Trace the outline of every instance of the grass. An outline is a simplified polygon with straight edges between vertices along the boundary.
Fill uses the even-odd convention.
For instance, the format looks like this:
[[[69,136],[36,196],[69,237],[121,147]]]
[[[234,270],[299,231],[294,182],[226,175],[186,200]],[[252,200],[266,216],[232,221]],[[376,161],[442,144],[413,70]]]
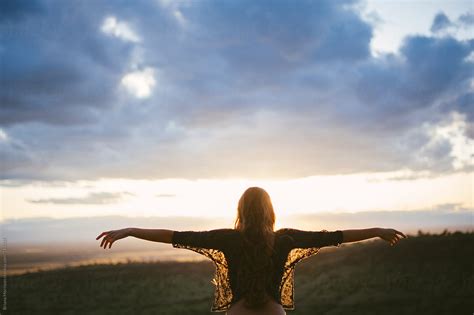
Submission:
[[[323,250],[319,254],[300,263],[296,268],[295,291],[295,309],[287,314],[472,314],[474,310],[474,233],[458,233],[438,235],[420,235],[403,240],[392,248],[380,240],[354,244]],[[8,277],[7,307],[10,314],[209,314],[213,296],[213,287],[210,281],[215,270],[210,262],[179,263],[175,262],[140,263],[80,266]]]

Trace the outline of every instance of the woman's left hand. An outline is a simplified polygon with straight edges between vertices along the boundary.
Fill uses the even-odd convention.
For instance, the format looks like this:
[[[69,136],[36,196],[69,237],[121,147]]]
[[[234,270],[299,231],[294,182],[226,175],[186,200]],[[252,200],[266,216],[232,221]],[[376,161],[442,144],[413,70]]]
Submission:
[[[104,232],[103,232],[98,236],[97,236],[96,240],[99,240],[102,236],[106,236],[102,239],[100,246],[106,249],[108,245],[109,250],[115,241],[129,236],[130,231],[129,228],[124,228],[126,229],[112,230]]]
[[[378,234],[379,237],[386,241],[390,243],[391,246],[395,245],[401,238],[406,238],[405,234],[397,230],[389,228],[380,228]]]

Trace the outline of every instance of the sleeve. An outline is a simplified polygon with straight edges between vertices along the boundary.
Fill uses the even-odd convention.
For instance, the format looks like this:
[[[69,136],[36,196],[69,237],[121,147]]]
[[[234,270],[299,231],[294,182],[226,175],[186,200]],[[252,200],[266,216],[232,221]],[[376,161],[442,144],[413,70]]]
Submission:
[[[343,234],[341,230],[333,231],[325,231],[327,230],[319,231],[305,231],[294,229],[285,229],[285,234],[289,236],[293,239],[293,246],[296,248],[308,248],[317,247],[336,246],[340,245],[343,241]]]
[[[222,250],[225,246],[225,236],[224,238],[225,230],[223,229],[217,229],[219,230],[201,231],[174,231],[172,238],[172,243],[173,247],[194,247],[201,248]]]

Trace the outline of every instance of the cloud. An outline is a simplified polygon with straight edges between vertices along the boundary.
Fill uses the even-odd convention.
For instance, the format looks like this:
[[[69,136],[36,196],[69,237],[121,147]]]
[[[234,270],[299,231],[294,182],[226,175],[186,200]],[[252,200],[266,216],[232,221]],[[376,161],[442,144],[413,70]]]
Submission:
[[[41,11],[13,21],[5,21],[1,23],[2,47],[0,54],[2,60],[1,93],[0,124],[6,126],[34,122],[58,125],[80,125],[96,122],[102,110],[112,107],[116,99],[114,95],[117,84],[123,71],[123,58],[129,54],[129,47],[115,40],[110,40],[97,30],[102,16],[88,6],[55,5],[51,3],[41,2]]]
[[[93,192],[85,196],[79,197],[54,198],[36,199],[28,200],[28,202],[40,204],[46,204],[69,205],[89,205],[106,204],[115,203],[121,201],[123,197],[132,195],[131,193],[125,192]]]
[[[4,0],[1,5],[0,16],[0,22],[19,20],[25,18],[29,15],[38,13],[42,13],[42,8],[41,4],[37,1],[33,0]]]
[[[472,161],[474,157],[472,150],[474,146],[474,139],[465,136],[469,132],[467,123],[460,114],[454,114],[449,122],[443,126],[437,126],[435,130],[432,139],[436,140],[441,139],[447,143],[449,143],[450,148],[449,153],[452,157],[452,166],[455,170],[473,166]],[[440,156],[445,156],[444,151]]]
[[[473,25],[474,25],[474,13],[470,12],[463,14],[459,16],[458,21],[462,26],[469,27]]]
[[[8,140],[8,136],[5,132],[5,131],[0,128],[0,142],[7,142]]]
[[[465,28],[469,29],[474,23],[474,15],[471,11],[460,15],[456,21],[451,21],[447,15],[443,12],[439,12],[435,17],[432,24],[431,29],[430,27],[431,32],[436,33],[451,30],[455,30]]]
[[[155,195],[155,197],[160,198],[171,198],[176,197],[176,194],[168,193],[162,193]]]
[[[434,17],[433,23],[430,29],[432,33],[433,32],[437,32],[442,30],[448,28],[453,25],[448,16],[441,12]]]
[[[151,96],[152,90],[156,83],[154,75],[154,71],[155,72],[153,68],[145,68],[144,70],[127,73],[121,80],[122,85],[126,88],[128,92],[138,98],[147,98]]]
[[[398,53],[373,55],[369,52],[374,28],[359,15],[358,1],[312,1],[295,4],[290,1],[188,2],[160,2],[138,1],[120,3],[97,2],[94,6],[65,2],[56,5],[40,1],[31,7],[19,4],[10,10],[17,12],[1,24],[2,44],[0,54],[2,60],[0,126],[10,141],[0,143],[1,158],[0,177],[9,180],[74,180],[106,177],[145,178],[287,177],[409,169],[416,172],[444,173],[471,169],[469,163],[459,161],[458,143],[472,140],[472,82],[474,41],[457,39],[453,34],[407,35]],[[452,116],[457,115],[462,131],[460,141],[437,135],[435,131],[449,124]],[[471,23],[467,12],[452,23]]]
[[[136,34],[126,22],[118,21],[115,16],[110,16],[105,18],[101,27],[101,30],[105,33],[109,35],[114,36],[123,40],[132,42],[137,43],[141,41],[140,37]]]

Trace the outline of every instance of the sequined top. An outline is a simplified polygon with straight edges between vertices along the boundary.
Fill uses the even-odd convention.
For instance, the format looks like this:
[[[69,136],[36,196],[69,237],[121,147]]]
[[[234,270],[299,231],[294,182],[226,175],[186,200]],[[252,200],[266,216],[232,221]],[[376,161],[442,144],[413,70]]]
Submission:
[[[203,255],[212,260],[216,268],[214,277],[212,281],[215,287],[214,301],[211,308],[211,312],[223,312],[228,310],[230,306],[239,300],[242,296],[237,283],[237,273],[242,256],[243,240],[241,232],[234,229],[218,229],[206,231],[190,231],[174,232],[172,239],[172,247],[189,249]],[[268,293],[287,310],[294,310],[294,269],[297,263],[304,259],[317,254],[321,247],[330,246],[339,246],[343,241],[343,233],[339,230],[331,232],[325,230],[319,231],[305,231],[286,228],[275,231],[274,253],[272,257],[274,267],[272,271],[273,286]]]

